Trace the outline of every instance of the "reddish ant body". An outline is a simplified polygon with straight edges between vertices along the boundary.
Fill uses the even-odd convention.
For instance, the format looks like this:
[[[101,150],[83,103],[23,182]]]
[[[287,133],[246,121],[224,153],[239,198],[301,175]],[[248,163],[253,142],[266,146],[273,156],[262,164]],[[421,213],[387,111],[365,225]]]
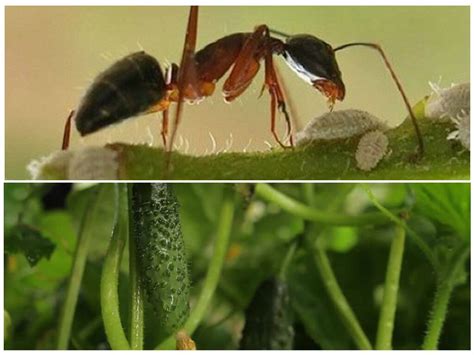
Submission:
[[[257,26],[253,33],[236,33],[221,38],[195,53],[197,32],[198,10],[197,6],[192,6],[190,11],[182,59],[179,67],[174,64],[169,67],[164,76],[158,63],[154,58],[143,52],[134,53],[118,61],[96,78],[83,99],[75,115],[71,114],[66,125],[62,149],[68,148],[70,120],[74,116],[77,128],[81,135],[89,134],[109,125],[142,113],[163,111],[162,134],[164,144],[168,151],[172,150],[173,143],[180,120],[183,101],[198,101],[212,95],[215,89],[216,82],[231,70],[223,86],[224,99],[229,102],[241,95],[249,86],[260,68],[260,62],[264,60],[265,70],[265,82],[262,92],[266,88],[269,92],[271,99],[271,131],[277,142],[284,148],[284,143],[277,135],[275,126],[277,109],[284,114],[291,146],[293,146],[290,118],[286,110],[285,98],[276,73],[273,61],[273,55],[280,55],[297,74],[327,97],[330,110],[337,100],[344,100],[345,88],[335,55],[336,51],[355,46],[363,46],[376,49],[383,59],[403,99],[413,123],[417,137],[419,153],[423,154],[423,141],[409,102],[399,81],[381,47],[372,43],[351,43],[334,48],[322,40],[307,34],[290,36],[270,29],[265,25]],[[177,102],[177,109],[171,138],[167,146],[168,120],[168,110],[171,102]],[[285,42],[270,35],[272,34],[285,37]]]

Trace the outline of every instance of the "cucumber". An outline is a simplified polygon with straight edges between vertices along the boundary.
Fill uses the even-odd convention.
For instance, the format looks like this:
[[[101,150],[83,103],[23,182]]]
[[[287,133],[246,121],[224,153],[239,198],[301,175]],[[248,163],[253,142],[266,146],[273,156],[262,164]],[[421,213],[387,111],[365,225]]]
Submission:
[[[130,204],[130,231],[135,239],[137,251],[137,261],[140,272],[140,278],[149,302],[155,311],[166,333],[171,334],[181,327],[189,315],[189,292],[190,286],[185,248],[178,210],[178,202],[170,187],[166,184],[156,183],[137,183],[132,185]]]
[[[242,334],[240,345],[240,350],[291,350],[293,346],[294,335],[293,320],[290,304],[290,300],[286,283],[278,278],[273,277],[262,282],[256,291],[250,303],[245,312],[245,325]]]

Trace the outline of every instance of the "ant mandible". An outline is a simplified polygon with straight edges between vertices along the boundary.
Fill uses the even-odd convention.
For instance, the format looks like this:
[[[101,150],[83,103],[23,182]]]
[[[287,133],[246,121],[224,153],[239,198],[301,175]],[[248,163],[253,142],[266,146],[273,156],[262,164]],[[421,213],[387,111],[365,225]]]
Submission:
[[[293,146],[291,130],[291,121],[286,109],[285,99],[274,67],[273,54],[282,56],[290,68],[302,78],[327,97],[330,110],[337,100],[342,101],[345,96],[345,88],[335,55],[337,51],[356,46],[368,47],[376,50],[381,56],[403,99],[414,127],[418,143],[418,152],[421,157],[424,151],[423,140],[412,108],[399,80],[381,46],[375,43],[357,42],[342,45],[334,48],[324,41],[308,34],[290,35],[270,29],[265,25],[258,25],[252,33],[237,33],[222,37],[195,53],[198,18],[198,6],[192,6],[189,15],[185,42],[180,66],[173,64],[167,69],[165,78],[156,59],[143,52],[134,53],[117,62],[97,77],[85,96],[75,115],[70,114],[66,124],[63,142],[63,149],[68,148],[70,121],[74,115],[78,130],[83,135],[94,132],[104,127],[141,113],[163,111],[162,136],[167,152],[171,151],[181,117],[183,101],[198,101],[213,94],[216,83],[232,67],[230,73],[223,86],[224,99],[229,102],[241,95],[249,86],[259,70],[261,60],[265,65],[265,83],[261,92],[266,88],[270,93],[271,131],[275,139],[282,147],[286,147],[275,131],[276,109],[284,114],[291,146]],[[177,102],[177,106],[171,138],[167,146],[168,120],[168,110],[170,102]],[[285,42],[270,35],[272,34],[285,38]]]

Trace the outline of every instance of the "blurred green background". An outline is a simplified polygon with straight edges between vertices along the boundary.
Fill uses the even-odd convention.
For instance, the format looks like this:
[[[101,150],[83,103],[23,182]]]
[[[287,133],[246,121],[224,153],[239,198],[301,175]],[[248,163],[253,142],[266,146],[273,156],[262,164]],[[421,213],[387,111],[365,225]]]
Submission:
[[[56,341],[60,310],[64,301],[65,291],[84,214],[91,208],[92,196],[100,195],[100,202],[89,223],[93,228],[93,241],[90,246],[73,326],[70,349],[108,349],[101,316],[99,285],[106,250],[110,240],[115,210],[114,186],[110,184],[9,184],[5,185],[5,221],[4,308],[11,317],[11,327],[5,326],[5,349],[53,349]],[[237,349],[244,323],[244,313],[259,283],[280,272],[288,249],[307,231],[303,219],[257,197],[250,197],[247,185],[238,183],[233,227],[223,269],[216,292],[202,322],[193,337],[200,350]],[[384,226],[346,227],[318,227],[319,238],[324,239],[329,259],[343,291],[361,324],[371,340],[375,338],[389,251],[395,227],[389,224]],[[409,210],[408,226],[419,235],[436,257],[440,275],[446,271],[455,252],[470,237],[470,184],[396,184],[368,184],[381,204],[390,210]],[[314,250],[306,244],[298,244],[295,255],[289,265],[287,281],[290,290],[291,308],[295,313],[295,340],[293,349],[353,349],[354,345],[323,284],[323,277],[313,260]],[[203,287],[205,276],[213,255],[224,190],[233,187],[228,184],[187,184],[171,184],[180,205],[180,216],[191,280],[191,304],[193,308]],[[393,349],[419,349],[426,330],[426,323],[434,295],[436,275],[429,261],[409,235],[406,244],[400,281]],[[452,296],[440,343],[440,349],[470,349],[470,263],[467,259]],[[321,212],[338,205],[337,212],[356,215],[374,208],[361,184],[313,184],[316,206]],[[146,349],[154,347],[163,336],[159,319],[146,302]],[[125,328],[130,324],[127,320],[128,300],[128,251],[124,252],[120,278],[121,315]],[[273,188],[291,198],[302,201],[303,184],[274,184]],[[36,258],[37,264],[31,263],[31,258]]]
[[[69,110],[76,106],[84,90],[98,73],[126,54],[143,48],[158,59],[163,66],[172,61],[179,62],[188,12],[188,7],[6,7],[6,179],[23,179],[29,177],[25,168],[30,160],[47,154],[60,147],[64,122]],[[469,81],[469,38],[470,22],[469,7],[276,7],[201,7],[198,39],[198,48],[232,32],[251,31],[256,24],[267,23],[270,27],[289,33],[311,33],[336,46],[351,41],[371,41],[380,43],[385,49],[404,85],[413,104],[430,92],[428,81],[437,82],[442,77],[441,85]],[[263,81],[263,70],[242,98],[229,106],[224,103],[219,92],[199,105],[185,107],[183,122],[179,132],[189,143],[189,154],[203,154],[212,147],[209,131],[216,138],[218,150],[233,142],[230,150],[241,151],[246,147],[248,151],[268,149],[264,141],[274,142],[269,129],[269,96],[257,97]],[[338,58],[347,89],[346,100],[336,108],[358,108],[367,110],[393,124],[400,122],[406,114],[402,102],[379,57],[371,50],[358,48],[339,53]],[[115,141],[161,144],[159,133],[161,121],[156,114],[136,120],[131,120],[81,140],[74,131],[71,147],[76,148],[85,145],[98,145]],[[324,98],[290,71],[280,58],[277,63],[287,88],[297,117],[302,124],[327,110]]]

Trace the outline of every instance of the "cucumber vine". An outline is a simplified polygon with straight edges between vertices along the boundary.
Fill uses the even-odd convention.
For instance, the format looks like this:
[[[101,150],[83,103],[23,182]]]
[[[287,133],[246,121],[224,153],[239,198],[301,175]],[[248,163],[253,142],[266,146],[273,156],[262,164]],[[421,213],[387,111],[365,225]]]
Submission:
[[[380,193],[385,185],[353,184],[277,184],[205,185],[201,188],[158,183],[113,184],[99,184],[83,191],[80,208],[75,210],[79,222],[74,254],[55,335],[56,349],[83,348],[85,340],[103,331],[108,345],[112,350],[175,349],[191,350],[199,347],[207,332],[224,325],[239,314],[245,316],[238,346],[242,349],[298,349],[298,327],[302,326],[313,341],[324,349],[392,350],[400,348],[401,326],[410,318],[405,309],[411,286],[408,280],[419,270],[430,279],[418,303],[414,302],[417,320],[426,317],[425,330],[408,347],[431,350],[445,347],[451,304],[457,301],[457,289],[466,282],[466,263],[470,255],[469,230],[469,204],[465,204],[466,190],[463,184],[440,185],[399,184],[397,194],[388,197]],[[89,319],[87,325],[77,329],[83,287],[90,283],[86,269],[90,267],[104,201],[113,205],[113,227],[100,258],[100,316]],[[344,259],[371,249],[350,262],[353,267],[376,260],[378,269],[374,275],[366,275],[371,288],[364,289],[365,281],[347,280]],[[29,213],[29,204],[19,203],[20,221],[37,234],[43,233]],[[246,275],[244,286],[227,282],[242,271],[234,266],[249,267],[255,277],[252,281]],[[337,243],[342,234],[344,238],[357,238],[342,251]],[[197,275],[192,268],[197,254],[204,261]],[[15,328],[15,312],[4,308],[10,325]],[[372,309],[362,306],[358,294],[368,303],[371,292],[374,296]],[[8,345],[16,336],[14,331],[8,331]],[[14,250],[11,245],[15,240],[10,238],[7,251]],[[200,217],[192,223],[188,220],[199,213]],[[371,248],[359,249],[365,242]],[[11,234],[18,231],[14,223]],[[50,247],[44,253],[49,259]],[[262,243],[253,251],[254,243]],[[204,249],[203,241],[210,245]]]

